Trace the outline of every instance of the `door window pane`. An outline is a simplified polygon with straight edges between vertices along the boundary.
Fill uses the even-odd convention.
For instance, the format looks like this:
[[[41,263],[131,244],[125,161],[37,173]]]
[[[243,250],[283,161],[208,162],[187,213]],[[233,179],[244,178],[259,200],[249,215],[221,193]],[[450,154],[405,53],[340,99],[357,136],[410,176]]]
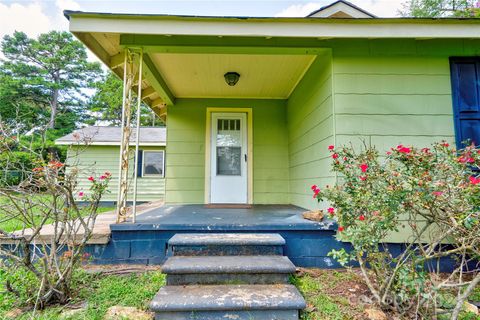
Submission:
[[[217,146],[217,175],[234,175],[238,176],[241,175],[241,147],[223,147]]]
[[[217,175],[241,175],[241,168],[242,146],[240,119],[218,119],[217,128],[218,130],[216,139],[217,153],[216,162],[217,160]]]

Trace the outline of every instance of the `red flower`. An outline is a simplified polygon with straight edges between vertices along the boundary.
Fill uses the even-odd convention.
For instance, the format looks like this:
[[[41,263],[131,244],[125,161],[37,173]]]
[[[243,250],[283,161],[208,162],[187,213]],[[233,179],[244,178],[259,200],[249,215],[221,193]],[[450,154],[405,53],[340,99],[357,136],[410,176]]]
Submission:
[[[401,153],[406,153],[406,154],[411,152],[411,148],[405,147],[402,145],[398,145],[397,147],[397,151]]]
[[[335,211],[336,210],[332,207],[330,207],[327,209],[328,213],[333,215]]]
[[[367,178],[367,176],[361,176],[358,178],[362,181],[365,181]]]
[[[340,226],[338,228],[339,233],[340,232],[344,231],[344,227]]]
[[[328,150],[333,150],[334,149],[334,145],[329,145],[328,148]]]
[[[441,145],[445,147],[449,147],[449,143],[445,142],[441,144]]]
[[[432,193],[436,196],[439,196],[443,195],[443,192],[439,191],[435,191]]]
[[[391,155],[391,152],[389,151],[385,153],[388,155]]]
[[[95,177],[91,176],[87,179],[92,182],[96,180],[93,178]]]
[[[367,170],[369,166],[368,165],[364,163],[365,164],[361,164],[360,167],[362,172],[365,173]]]
[[[349,159],[347,157],[343,157],[343,160],[346,161]]]
[[[320,188],[319,190],[318,188],[314,190],[314,196],[317,196],[320,192]]]
[[[360,215],[359,218],[360,221],[364,221],[365,220],[365,216],[364,215]]]
[[[468,156],[466,156],[458,158],[458,162],[463,163],[474,163],[475,161],[472,157]]]
[[[338,154],[334,153],[333,155],[332,153],[332,157],[333,159],[337,159],[338,158]]]
[[[471,184],[476,185],[480,183],[480,177],[476,177],[472,176],[470,177],[469,178],[469,179],[471,183]]]
[[[312,191],[315,191],[317,189],[317,185],[312,185],[311,188]]]

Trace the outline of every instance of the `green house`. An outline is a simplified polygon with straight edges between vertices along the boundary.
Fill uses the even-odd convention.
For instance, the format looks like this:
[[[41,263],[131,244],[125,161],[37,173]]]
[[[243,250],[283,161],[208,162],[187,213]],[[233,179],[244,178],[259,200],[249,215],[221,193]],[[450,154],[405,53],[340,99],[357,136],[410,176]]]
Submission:
[[[121,131],[121,127],[91,126],[76,131],[56,140],[56,145],[68,145],[67,164],[74,166],[79,169],[78,192],[88,189],[91,184],[88,180],[89,176],[98,177],[107,172],[112,173],[112,180],[109,185],[109,192],[103,196],[102,202],[113,203],[117,201],[118,193],[118,178]],[[137,200],[140,202],[163,201],[165,193],[165,162],[166,128],[160,127],[140,127],[137,179]],[[131,151],[129,183],[133,180],[133,167],[135,155]],[[135,130],[130,137],[131,145],[135,145]],[[129,194],[129,199],[133,198],[132,182],[130,183]]]
[[[339,1],[303,18],[272,18],[174,16],[151,14],[112,14],[66,11],[72,33],[94,52],[103,63],[122,78],[129,77],[142,67],[140,89],[141,98],[167,123],[165,179],[165,200],[167,204],[289,204],[305,208],[316,208],[310,189],[311,184],[325,185],[334,183],[336,178],[330,169],[329,145],[368,144],[384,150],[399,144],[425,146],[435,141],[446,140],[453,144],[467,139],[480,140],[480,19],[424,19],[375,17],[343,1]],[[105,152],[107,147],[95,147]]]

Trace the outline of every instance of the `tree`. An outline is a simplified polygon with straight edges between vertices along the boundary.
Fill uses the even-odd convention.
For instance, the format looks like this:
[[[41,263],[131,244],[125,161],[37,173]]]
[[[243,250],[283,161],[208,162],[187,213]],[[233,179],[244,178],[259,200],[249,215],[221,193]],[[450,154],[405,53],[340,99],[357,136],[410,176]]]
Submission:
[[[446,17],[480,17],[480,11],[476,4],[476,1],[472,0],[409,0],[403,4],[403,10],[399,13],[403,16],[408,17],[416,17],[421,18],[427,17],[431,18]]]
[[[95,86],[96,90],[95,94],[90,98],[89,105],[90,111],[99,115],[88,122],[91,124],[95,124],[96,120],[104,121],[112,125],[121,125],[123,88],[123,83],[115,74],[108,72],[104,77],[103,81],[98,81]],[[157,117],[149,107],[142,103],[141,108],[141,124],[144,126],[154,126],[160,122]]]
[[[72,35],[67,32],[52,31],[41,35],[36,39],[32,39],[22,32],[16,32],[12,35],[5,36],[1,44],[1,49],[6,59],[2,64],[3,77],[7,77],[11,80],[11,84],[20,89],[16,92],[28,92],[30,100],[36,104],[48,117],[47,127],[51,129],[56,128],[57,120],[60,115],[67,115],[75,121],[85,120],[85,89],[92,88],[95,80],[99,77],[101,70],[99,64],[88,62],[85,47],[78,41],[74,40]],[[15,99],[20,100],[24,103],[26,99]]]

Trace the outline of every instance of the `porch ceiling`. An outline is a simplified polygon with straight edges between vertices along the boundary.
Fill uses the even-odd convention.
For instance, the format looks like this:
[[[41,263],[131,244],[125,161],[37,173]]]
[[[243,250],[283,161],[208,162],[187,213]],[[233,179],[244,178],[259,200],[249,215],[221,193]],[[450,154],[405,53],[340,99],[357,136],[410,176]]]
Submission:
[[[287,99],[297,84],[315,59],[315,55],[275,55],[253,54],[210,54],[154,53],[149,55],[175,97],[182,98],[249,98],[272,99]],[[228,86],[224,79],[224,74],[230,71],[240,73],[240,81],[234,86]]]

